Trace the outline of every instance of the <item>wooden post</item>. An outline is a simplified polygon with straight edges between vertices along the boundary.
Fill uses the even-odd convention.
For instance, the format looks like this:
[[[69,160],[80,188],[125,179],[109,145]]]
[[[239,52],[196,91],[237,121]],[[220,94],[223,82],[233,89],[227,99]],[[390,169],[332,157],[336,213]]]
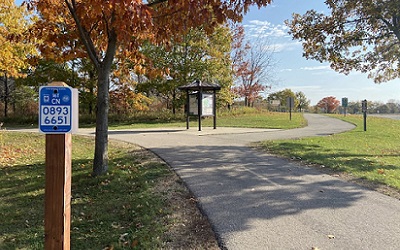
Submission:
[[[72,138],[71,134],[46,134],[46,156],[45,179],[45,250],[70,250],[70,218],[71,210],[70,206],[71,202],[71,184]]]

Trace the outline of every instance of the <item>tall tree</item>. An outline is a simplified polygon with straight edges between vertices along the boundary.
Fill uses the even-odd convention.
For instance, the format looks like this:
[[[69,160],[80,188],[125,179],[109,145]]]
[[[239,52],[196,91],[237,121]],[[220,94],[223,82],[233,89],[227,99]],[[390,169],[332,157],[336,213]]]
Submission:
[[[27,78],[20,78],[16,81],[18,85],[24,85],[34,87],[38,92],[38,87],[50,82],[55,81],[63,81],[67,82],[71,79],[71,75],[74,73],[67,63],[60,63],[50,60],[46,60],[40,59],[35,61],[35,67],[28,70],[23,71]]]
[[[229,28],[224,25],[219,27],[209,36],[208,45],[208,50],[210,57],[208,63],[208,67],[207,74],[204,80],[211,82],[217,83],[222,87],[218,94],[217,104],[223,106],[228,106],[232,104],[234,99],[234,94],[231,89],[234,81],[231,69],[232,62],[231,57],[231,46],[232,36],[230,28]]]
[[[208,36],[201,27],[189,29],[187,33],[182,35],[177,35],[171,38],[166,46],[150,45],[145,48],[145,52],[153,63],[153,67],[157,69],[162,74],[158,74],[153,77],[149,77],[151,81],[141,86],[143,90],[149,91],[149,87],[157,91],[157,94],[161,95],[167,102],[169,107],[171,107],[174,114],[176,113],[176,108],[180,105],[178,87],[189,83],[197,79],[202,79],[208,70],[208,60],[210,56],[208,52],[207,44]]]
[[[78,85],[80,98],[80,109],[86,111],[89,115],[93,114],[96,101],[96,85],[97,79],[96,70],[91,62],[86,58],[82,58],[79,62],[75,71],[80,75],[80,81],[78,81]]]
[[[331,68],[339,72],[347,74],[353,70],[369,73],[369,77],[374,79],[378,83],[397,78],[400,76],[399,60],[400,56],[400,1],[396,0],[326,0],[325,3],[330,10],[329,14],[318,13],[314,10],[307,11],[304,15],[293,14],[293,20],[286,22],[294,39],[297,39],[303,42],[303,56],[309,59],[314,59],[321,62],[325,61],[330,62]]]
[[[232,103],[233,98],[230,91],[233,79],[230,69],[230,53],[231,49],[230,44],[231,36],[229,28],[224,25],[215,28],[213,34],[206,34],[202,27],[193,28],[186,34],[177,38],[171,38],[170,43],[164,46],[150,45],[144,48],[144,54],[149,57],[152,63],[151,67],[157,70],[158,74],[154,74],[154,71],[147,70],[148,74],[145,76],[150,80],[140,85],[140,90],[149,93],[151,92],[156,95],[160,96],[167,101],[168,107],[172,107],[173,112],[175,115],[175,108],[181,103],[179,92],[177,92],[178,87],[192,82],[196,80],[217,83],[221,85],[221,89],[218,100],[222,103]]]
[[[143,58],[139,49],[144,41],[159,43],[165,41],[174,33],[185,33],[188,28],[202,25],[207,33],[211,33],[214,27],[230,19],[234,21],[241,20],[243,15],[251,5],[264,6],[270,3],[270,0],[228,1],[203,0],[197,1],[159,0],[150,1],[132,0],[66,0],[62,1],[50,0],[30,0],[30,6],[35,8],[40,18],[36,25],[35,35],[39,37],[44,41],[40,51],[45,55],[62,60],[68,60],[78,57],[89,57],[97,72],[97,98],[95,151],[93,167],[93,175],[99,175],[108,171],[108,121],[110,74],[113,70],[112,65],[115,59],[122,61],[128,59],[138,65],[143,64]]]
[[[328,96],[330,97],[326,97],[320,100],[317,104],[318,107],[325,110],[326,113],[333,113],[340,105],[340,101],[338,100],[334,97],[332,96]]]
[[[249,41],[245,39],[244,28],[241,26],[236,27],[232,46],[233,50],[233,59],[232,70],[233,70],[237,85],[234,90],[239,96],[244,98],[245,106],[251,106],[255,99],[259,97],[260,93],[266,89],[271,78],[270,71],[274,67],[273,52],[271,45],[270,47],[269,41],[264,38],[260,38],[255,41]]]
[[[296,97],[296,94],[290,89],[285,89],[280,91],[279,91],[269,94],[268,98],[267,99],[270,103],[274,100],[279,100],[280,102],[281,107],[287,107],[288,105],[287,100],[289,97],[293,97],[295,102],[293,107],[297,107],[298,105],[298,101]]]
[[[10,78],[16,78],[25,76],[22,71],[30,66],[28,62],[28,56],[36,54],[35,46],[24,38],[25,33],[31,23],[29,17],[29,12],[24,8],[15,5],[14,0],[1,0],[0,3],[0,67],[1,79],[3,83],[3,93],[2,97],[4,104],[4,116],[7,116],[9,100],[10,100]]]
[[[296,98],[296,108],[301,112],[308,108],[310,104],[310,101],[305,95],[302,91],[299,91],[295,93]]]

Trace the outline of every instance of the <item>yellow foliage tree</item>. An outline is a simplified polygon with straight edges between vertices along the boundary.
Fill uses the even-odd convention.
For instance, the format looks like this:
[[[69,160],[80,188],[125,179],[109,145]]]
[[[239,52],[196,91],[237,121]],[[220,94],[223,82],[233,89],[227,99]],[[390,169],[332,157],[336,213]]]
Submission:
[[[9,99],[9,83],[8,79],[11,77],[14,78],[25,77],[23,70],[29,68],[28,57],[37,54],[34,45],[25,39],[25,34],[28,29],[30,24],[28,11],[24,7],[16,6],[13,0],[0,0],[0,72],[2,75],[4,81],[3,99],[5,108],[4,109],[4,115],[7,116],[8,103]]]

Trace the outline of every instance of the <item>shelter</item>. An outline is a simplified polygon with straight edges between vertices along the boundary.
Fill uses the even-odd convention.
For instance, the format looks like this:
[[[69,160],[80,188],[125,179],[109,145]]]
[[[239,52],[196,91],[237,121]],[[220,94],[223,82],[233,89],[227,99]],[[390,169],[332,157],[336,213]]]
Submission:
[[[189,84],[179,87],[180,90],[186,91],[187,98],[186,107],[186,117],[187,129],[189,129],[189,122],[190,116],[198,116],[199,131],[201,131],[201,121],[202,117],[209,116],[213,116],[214,119],[213,124],[216,130],[216,91],[221,89],[220,85],[211,83],[201,82],[199,79]]]

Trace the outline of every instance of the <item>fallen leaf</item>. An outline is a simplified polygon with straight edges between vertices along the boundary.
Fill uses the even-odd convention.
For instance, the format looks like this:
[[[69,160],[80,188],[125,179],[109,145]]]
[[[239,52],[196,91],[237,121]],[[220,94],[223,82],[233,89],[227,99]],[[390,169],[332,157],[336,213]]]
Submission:
[[[138,244],[139,243],[138,240],[134,240],[131,245],[131,247],[136,247]]]

